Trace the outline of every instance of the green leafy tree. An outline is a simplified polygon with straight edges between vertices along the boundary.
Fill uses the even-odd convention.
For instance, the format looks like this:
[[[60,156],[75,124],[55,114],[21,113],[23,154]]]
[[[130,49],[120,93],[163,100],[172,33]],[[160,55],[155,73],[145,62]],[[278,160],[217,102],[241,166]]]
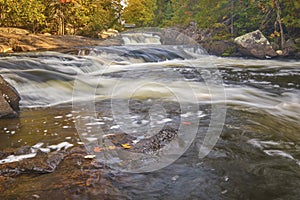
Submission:
[[[154,12],[155,13],[154,22],[154,26],[165,26],[170,25],[172,24],[172,20],[174,16],[174,10],[172,0],[157,0],[157,4],[156,9]]]
[[[282,22],[285,26],[289,35],[295,36],[299,36],[300,34],[300,1],[294,0],[286,0],[281,4],[282,10]]]
[[[156,1],[154,0],[128,0],[122,16],[126,23],[131,23],[136,24],[137,27],[148,26],[150,26],[154,24],[156,5]]]
[[[45,6],[42,1],[43,0],[25,0],[23,4],[22,5],[23,10],[22,11],[22,17],[23,15],[22,22],[23,24],[27,24],[27,26],[24,26],[30,29],[34,32],[37,32],[44,23],[46,18],[44,14]]]
[[[129,0],[125,1],[127,5],[124,10],[120,0],[17,0],[0,0],[0,26],[7,26],[20,27],[32,30],[34,32],[49,32],[61,34],[77,34],[94,36],[103,29],[112,28],[119,28],[121,19],[125,19],[127,23],[134,23],[137,27],[148,26],[161,26],[188,25],[191,21],[195,21],[202,28],[212,28],[219,31],[219,36],[227,36],[237,36],[253,30],[259,29],[279,43],[284,47],[285,37],[296,37],[300,36],[300,2],[293,0]]]
[[[43,13],[45,9],[45,7],[42,1],[43,0],[21,0],[17,1],[9,0],[2,0],[0,1],[1,13],[1,25],[8,26],[17,26],[26,28],[31,30],[35,33],[39,28],[45,21],[45,16]]]

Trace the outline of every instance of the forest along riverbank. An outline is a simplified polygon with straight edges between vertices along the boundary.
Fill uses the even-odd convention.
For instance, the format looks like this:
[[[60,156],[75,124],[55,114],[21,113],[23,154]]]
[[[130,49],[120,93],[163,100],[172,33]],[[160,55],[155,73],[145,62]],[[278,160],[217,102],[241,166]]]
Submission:
[[[274,43],[270,43],[262,34],[259,30],[246,34],[238,42],[235,38],[223,40],[215,39],[215,29],[207,29],[203,30],[199,29],[196,23],[192,22],[187,27],[177,27],[165,28],[183,34],[201,45],[209,54],[224,57],[240,57],[251,58],[251,57],[263,59],[275,57],[276,58],[300,59],[300,39],[292,40],[294,39],[286,40],[285,49],[281,49]],[[36,34],[32,34],[27,30],[16,28],[0,28],[0,53],[24,52],[41,51],[49,50],[61,52],[72,52],[76,54],[80,48],[91,46],[111,46],[122,45],[122,40],[119,36],[103,40],[103,39],[92,38],[73,35],[66,35]],[[105,37],[105,38],[109,36],[109,32]],[[114,36],[118,35],[114,32]]]
[[[35,52],[7,55],[0,58],[0,74],[17,89],[21,97],[20,105],[21,110],[19,119],[0,119],[0,199],[30,199],[34,198],[51,199],[59,197],[73,199],[102,198],[117,199],[212,199],[297,199],[300,195],[298,188],[300,183],[299,124],[300,75],[299,62],[286,60],[268,60],[233,58],[223,58],[209,55],[200,46],[182,45],[163,45],[159,41],[167,41],[162,34],[149,32],[126,34],[122,36],[124,46],[109,46],[89,47],[86,56],[73,55],[57,52]],[[158,130],[165,125],[176,131],[179,126],[184,126],[184,135],[193,134],[192,130],[198,130],[188,150],[177,160],[165,168],[153,172],[141,173],[128,173],[110,168],[112,163],[119,168],[136,164],[135,157],[125,157],[117,153],[109,154],[118,150],[128,151],[135,143],[126,133],[141,141],[145,141],[148,129]],[[221,84],[226,92],[226,117],[223,130],[214,148],[204,159],[199,159],[199,151],[211,122],[214,107],[225,101],[219,93],[212,98],[211,91],[207,87],[207,75],[218,66],[218,74],[222,80]],[[79,108],[85,108],[91,101],[95,103],[95,116],[80,115],[81,110],[72,108],[72,99]],[[103,147],[98,146],[98,139],[112,140],[114,136],[117,140],[113,141],[114,146]],[[174,144],[175,152],[184,144],[188,143],[184,137],[179,144]],[[78,131],[78,119],[83,119],[81,126],[82,132]],[[99,153],[103,153],[109,156],[92,158]],[[75,82],[77,86],[75,99],[73,94]],[[149,160],[138,160],[146,166]],[[88,152],[84,149],[82,141],[88,146]],[[99,135],[99,127],[103,133]],[[141,133],[142,137],[135,137]],[[179,133],[176,137],[183,137]]]

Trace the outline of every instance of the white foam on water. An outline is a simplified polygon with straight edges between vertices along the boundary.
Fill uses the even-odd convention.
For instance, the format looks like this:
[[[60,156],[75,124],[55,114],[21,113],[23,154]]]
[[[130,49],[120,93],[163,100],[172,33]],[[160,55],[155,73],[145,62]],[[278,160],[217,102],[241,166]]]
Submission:
[[[125,45],[150,45],[148,44],[157,45],[161,45],[160,37],[157,35],[146,33],[124,33],[126,34],[122,34],[122,38],[124,42]]]
[[[111,131],[113,129],[119,129],[121,127],[119,125],[115,125],[110,127]]]
[[[53,118],[58,119],[62,119],[64,117],[62,116],[56,116]]]
[[[173,120],[169,118],[166,118],[160,121],[157,121],[157,124],[162,124],[173,121]]]
[[[295,160],[293,156],[287,153],[280,150],[263,150],[263,152],[270,156],[278,156],[291,159],[294,160]]]
[[[188,118],[188,117],[193,115],[193,113],[192,112],[188,112],[180,115],[182,116],[180,117],[184,118]]]
[[[45,147],[41,147],[45,144],[41,142],[32,146],[30,150],[31,152],[27,154],[21,155],[10,155],[8,156],[4,159],[0,160],[0,164],[16,162],[26,159],[32,158],[36,156],[37,155],[37,151],[39,150],[45,153],[49,153],[52,150],[60,151],[62,149],[67,149],[73,146],[75,146],[74,145],[68,142],[62,142],[56,145],[52,145]]]
[[[0,160],[0,164],[9,163],[16,162],[26,159],[35,157],[37,153],[29,153],[31,154],[19,155],[11,155],[4,159]]]
[[[106,123],[102,122],[90,122],[92,123],[87,123],[86,126],[90,126],[103,125]]]
[[[93,137],[89,137],[85,139],[88,140],[90,142],[98,141],[97,140],[98,138]]]
[[[60,151],[61,149],[65,149],[65,150],[73,146],[74,146],[74,145],[68,142],[62,142],[56,145],[51,145],[47,147],[53,150]]]
[[[280,144],[280,143],[272,141],[261,141],[257,139],[251,139],[246,142],[260,149],[268,148],[272,146],[279,146]]]
[[[271,148],[278,148],[282,145],[294,145],[294,143],[288,142],[283,142],[281,143],[273,141],[261,141],[257,139],[252,139],[248,140],[248,143],[261,150],[266,154],[269,156],[275,157],[275,156],[289,159],[293,160],[297,163],[296,164],[300,166],[300,161],[296,159],[290,154],[281,150]]]

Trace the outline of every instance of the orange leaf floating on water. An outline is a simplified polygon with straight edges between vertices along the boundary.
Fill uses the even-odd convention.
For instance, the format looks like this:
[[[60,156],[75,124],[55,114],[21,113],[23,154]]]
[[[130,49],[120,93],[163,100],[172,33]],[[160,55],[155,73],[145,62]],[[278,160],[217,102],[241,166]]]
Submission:
[[[102,150],[103,149],[99,147],[95,147],[94,150],[94,152],[101,152]]]
[[[129,143],[124,143],[126,144],[122,144],[122,147],[126,149],[130,149],[131,147]]]
[[[187,125],[191,125],[193,123],[184,121],[183,120],[182,124]]]

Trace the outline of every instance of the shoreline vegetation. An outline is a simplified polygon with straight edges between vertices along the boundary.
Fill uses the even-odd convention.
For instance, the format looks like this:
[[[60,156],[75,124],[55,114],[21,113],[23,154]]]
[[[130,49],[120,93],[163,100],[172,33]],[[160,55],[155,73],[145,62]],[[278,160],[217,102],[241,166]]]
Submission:
[[[234,0],[220,0],[216,1],[200,0],[103,0],[96,1],[90,0],[36,0],[0,1],[0,27],[14,27],[31,31],[20,31],[24,34],[9,34],[0,30],[0,52],[16,52],[50,50],[57,50],[82,46],[110,45],[97,38],[100,33],[111,28],[122,32],[127,27],[159,27],[163,28],[171,27],[191,37],[200,44],[211,54],[219,56],[245,56],[238,49],[234,39],[247,33],[259,30],[271,45],[274,52],[278,52],[275,57],[300,58],[300,12],[300,2],[288,0],[246,0],[242,1]]]

